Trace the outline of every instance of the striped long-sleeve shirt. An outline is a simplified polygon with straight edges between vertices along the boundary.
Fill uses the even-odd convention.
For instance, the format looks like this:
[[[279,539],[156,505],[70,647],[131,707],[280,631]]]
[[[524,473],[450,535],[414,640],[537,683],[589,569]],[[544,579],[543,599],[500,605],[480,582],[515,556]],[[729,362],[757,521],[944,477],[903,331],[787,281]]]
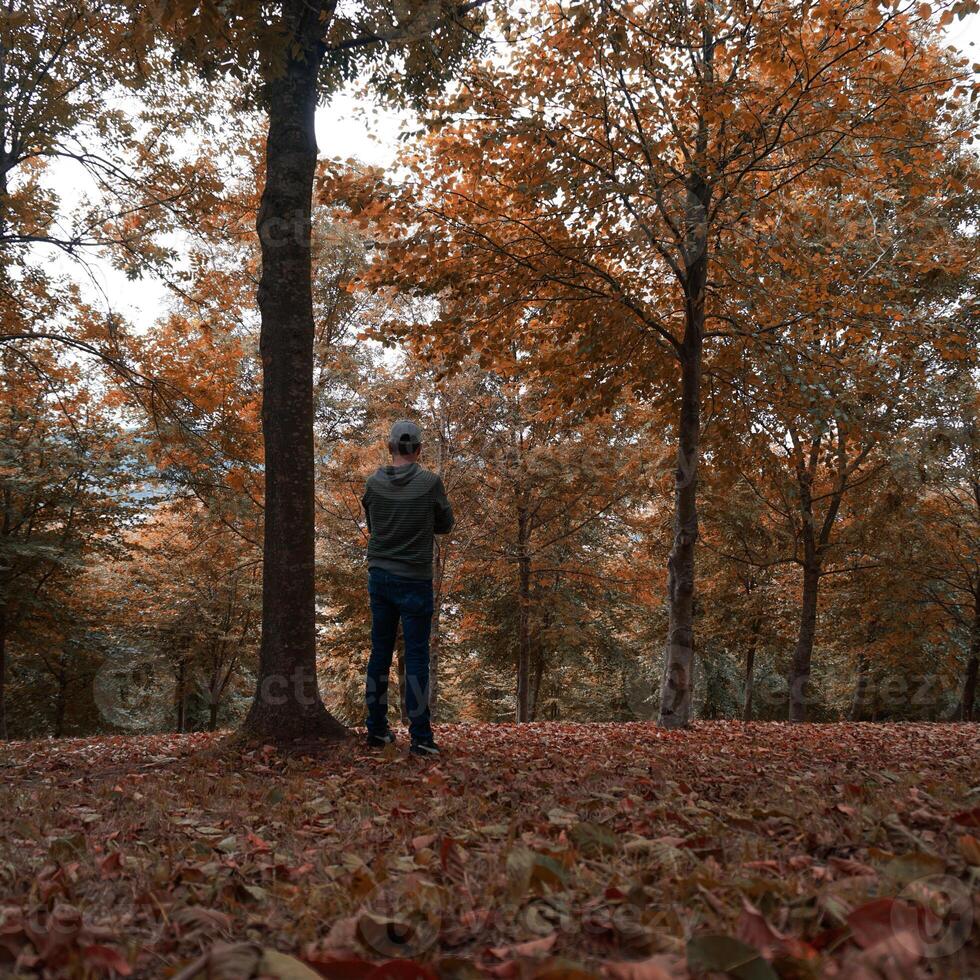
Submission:
[[[433,535],[449,533],[453,525],[454,517],[441,477],[413,463],[406,466],[381,466],[368,480],[361,502],[364,509],[370,534],[367,555],[369,567],[378,567],[394,574],[417,579],[432,579]]]

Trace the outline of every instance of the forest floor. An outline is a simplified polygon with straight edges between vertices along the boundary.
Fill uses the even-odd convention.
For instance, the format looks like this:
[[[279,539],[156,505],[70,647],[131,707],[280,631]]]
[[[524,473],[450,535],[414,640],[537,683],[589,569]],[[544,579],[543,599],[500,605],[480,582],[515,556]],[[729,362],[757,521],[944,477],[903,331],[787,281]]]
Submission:
[[[409,756],[404,743],[375,752],[352,742],[318,757],[284,755],[270,746],[244,748],[226,735],[149,736],[10,743],[0,751],[0,977],[256,977],[414,980],[492,977],[532,980],[660,980],[665,977],[845,978],[980,978],[980,725],[795,725],[712,722],[675,734],[647,724],[440,725],[438,762]]]

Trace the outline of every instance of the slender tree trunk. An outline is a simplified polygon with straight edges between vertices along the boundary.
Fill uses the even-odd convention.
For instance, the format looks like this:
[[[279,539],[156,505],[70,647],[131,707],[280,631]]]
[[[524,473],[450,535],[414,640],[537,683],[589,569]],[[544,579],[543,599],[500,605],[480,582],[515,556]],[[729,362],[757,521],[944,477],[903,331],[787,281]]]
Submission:
[[[691,712],[693,660],[695,647],[694,630],[695,544],[698,534],[696,495],[700,418],[701,330],[703,322],[703,283],[700,303],[692,303],[695,322],[685,342],[682,364],[682,389],[674,504],[674,539],[668,562],[667,600],[669,617],[664,676],[662,681],[659,724],[669,728],[681,728],[689,724]]]
[[[6,688],[7,660],[6,645],[7,623],[6,608],[0,605],[0,740],[8,739],[6,707]]]
[[[262,425],[265,450],[265,492],[262,633],[256,693],[244,729],[257,736],[281,740],[305,737],[342,737],[347,730],[324,707],[318,688],[316,665],[314,525],[313,362],[314,331],[311,271],[311,204],[317,153],[314,129],[318,72],[323,50],[320,40],[326,27],[320,13],[331,14],[334,5],[304,0],[283,0],[284,65],[265,85],[269,126],[266,147],[266,179],[257,221],[263,263],[257,298],[261,316],[260,350],[263,367]]]
[[[868,716],[867,703],[867,697],[871,682],[869,666],[865,655],[859,655],[857,662],[857,673],[849,716],[851,722],[866,721]]]
[[[176,701],[177,717],[176,721],[177,733],[181,734],[185,732],[186,728],[186,662],[182,656],[178,663]]]
[[[527,536],[528,515],[524,509],[520,507],[518,521],[518,594],[519,632],[517,684],[517,722],[527,722],[530,716],[530,559],[528,551]]]
[[[217,719],[219,707],[218,700],[212,699],[209,705],[209,731],[214,732],[217,727]]]
[[[975,600],[974,618],[971,639],[971,651],[967,666],[964,683],[962,701],[962,721],[973,721],[975,717],[976,690],[980,665],[980,591],[978,591]]]
[[[544,665],[544,657],[543,652],[540,648],[540,641],[537,655],[534,659],[534,673],[531,688],[531,704],[529,714],[529,720],[533,721],[537,720],[538,712],[540,691],[543,677]]]
[[[806,720],[807,698],[812,656],[816,627],[819,587],[821,575],[819,567],[807,564],[804,568],[802,604],[798,636],[793,658],[789,682],[789,720],[793,722],[802,722]]]
[[[64,660],[63,650],[59,658],[59,668],[57,678],[58,687],[57,691],[54,733],[55,738],[62,738],[64,731],[64,725],[67,703],[67,690],[68,680]]]
[[[759,637],[758,628],[754,627],[750,644],[746,654],[743,708],[742,718],[747,722],[752,719],[753,709],[754,679],[754,666]]]
[[[675,474],[673,541],[668,561],[667,597],[669,619],[658,723],[667,728],[686,728],[691,718],[694,645],[695,546],[698,535],[696,496],[700,433],[700,392],[706,292],[709,264],[708,225],[712,189],[706,175],[700,168],[707,152],[709,134],[707,121],[703,114],[698,119],[693,166],[687,178],[685,206],[683,255],[684,269],[682,280],[685,303],[685,333],[678,352],[681,368],[681,400],[678,424],[677,466]],[[712,84],[715,40],[711,18],[706,18],[702,25],[701,70],[702,82]]]

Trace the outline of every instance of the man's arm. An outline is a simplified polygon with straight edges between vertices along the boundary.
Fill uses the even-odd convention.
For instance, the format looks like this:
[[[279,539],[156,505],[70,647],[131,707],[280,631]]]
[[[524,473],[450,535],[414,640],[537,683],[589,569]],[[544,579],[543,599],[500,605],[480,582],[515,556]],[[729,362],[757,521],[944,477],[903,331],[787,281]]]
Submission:
[[[371,531],[371,523],[368,499],[368,491],[366,488],[361,500],[361,505],[363,509],[369,534]]]
[[[446,534],[451,530],[454,524],[454,515],[443,482],[438,476],[434,489],[434,533],[439,534]]]

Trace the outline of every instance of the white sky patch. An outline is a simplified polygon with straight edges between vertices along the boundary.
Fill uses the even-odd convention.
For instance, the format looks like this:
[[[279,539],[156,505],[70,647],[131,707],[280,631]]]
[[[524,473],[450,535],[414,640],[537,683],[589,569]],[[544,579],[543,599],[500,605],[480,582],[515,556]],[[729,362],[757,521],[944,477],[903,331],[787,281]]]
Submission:
[[[412,114],[383,108],[351,92],[341,92],[317,110],[315,123],[318,148],[321,158],[353,158],[369,165],[392,167],[400,149],[399,134],[411,125]],[[78,283],[85,297],[100,309],[108,308],[125,318],[138,331],[147,330],[169,308],[170,296],[165,284],[151,274],[137,281],[130,280],[107,261],[94,255],[87,256],[87,270],[60,253],[46,256],[52,269],[62,272]],[[980,15],[972,15],[955,22],[946,29],[947,40],[970,58],[971,63],[980,63]],[[79,185],[77,168],[65,166],[48,171],[55,190],[67,210],[88,189]]]

